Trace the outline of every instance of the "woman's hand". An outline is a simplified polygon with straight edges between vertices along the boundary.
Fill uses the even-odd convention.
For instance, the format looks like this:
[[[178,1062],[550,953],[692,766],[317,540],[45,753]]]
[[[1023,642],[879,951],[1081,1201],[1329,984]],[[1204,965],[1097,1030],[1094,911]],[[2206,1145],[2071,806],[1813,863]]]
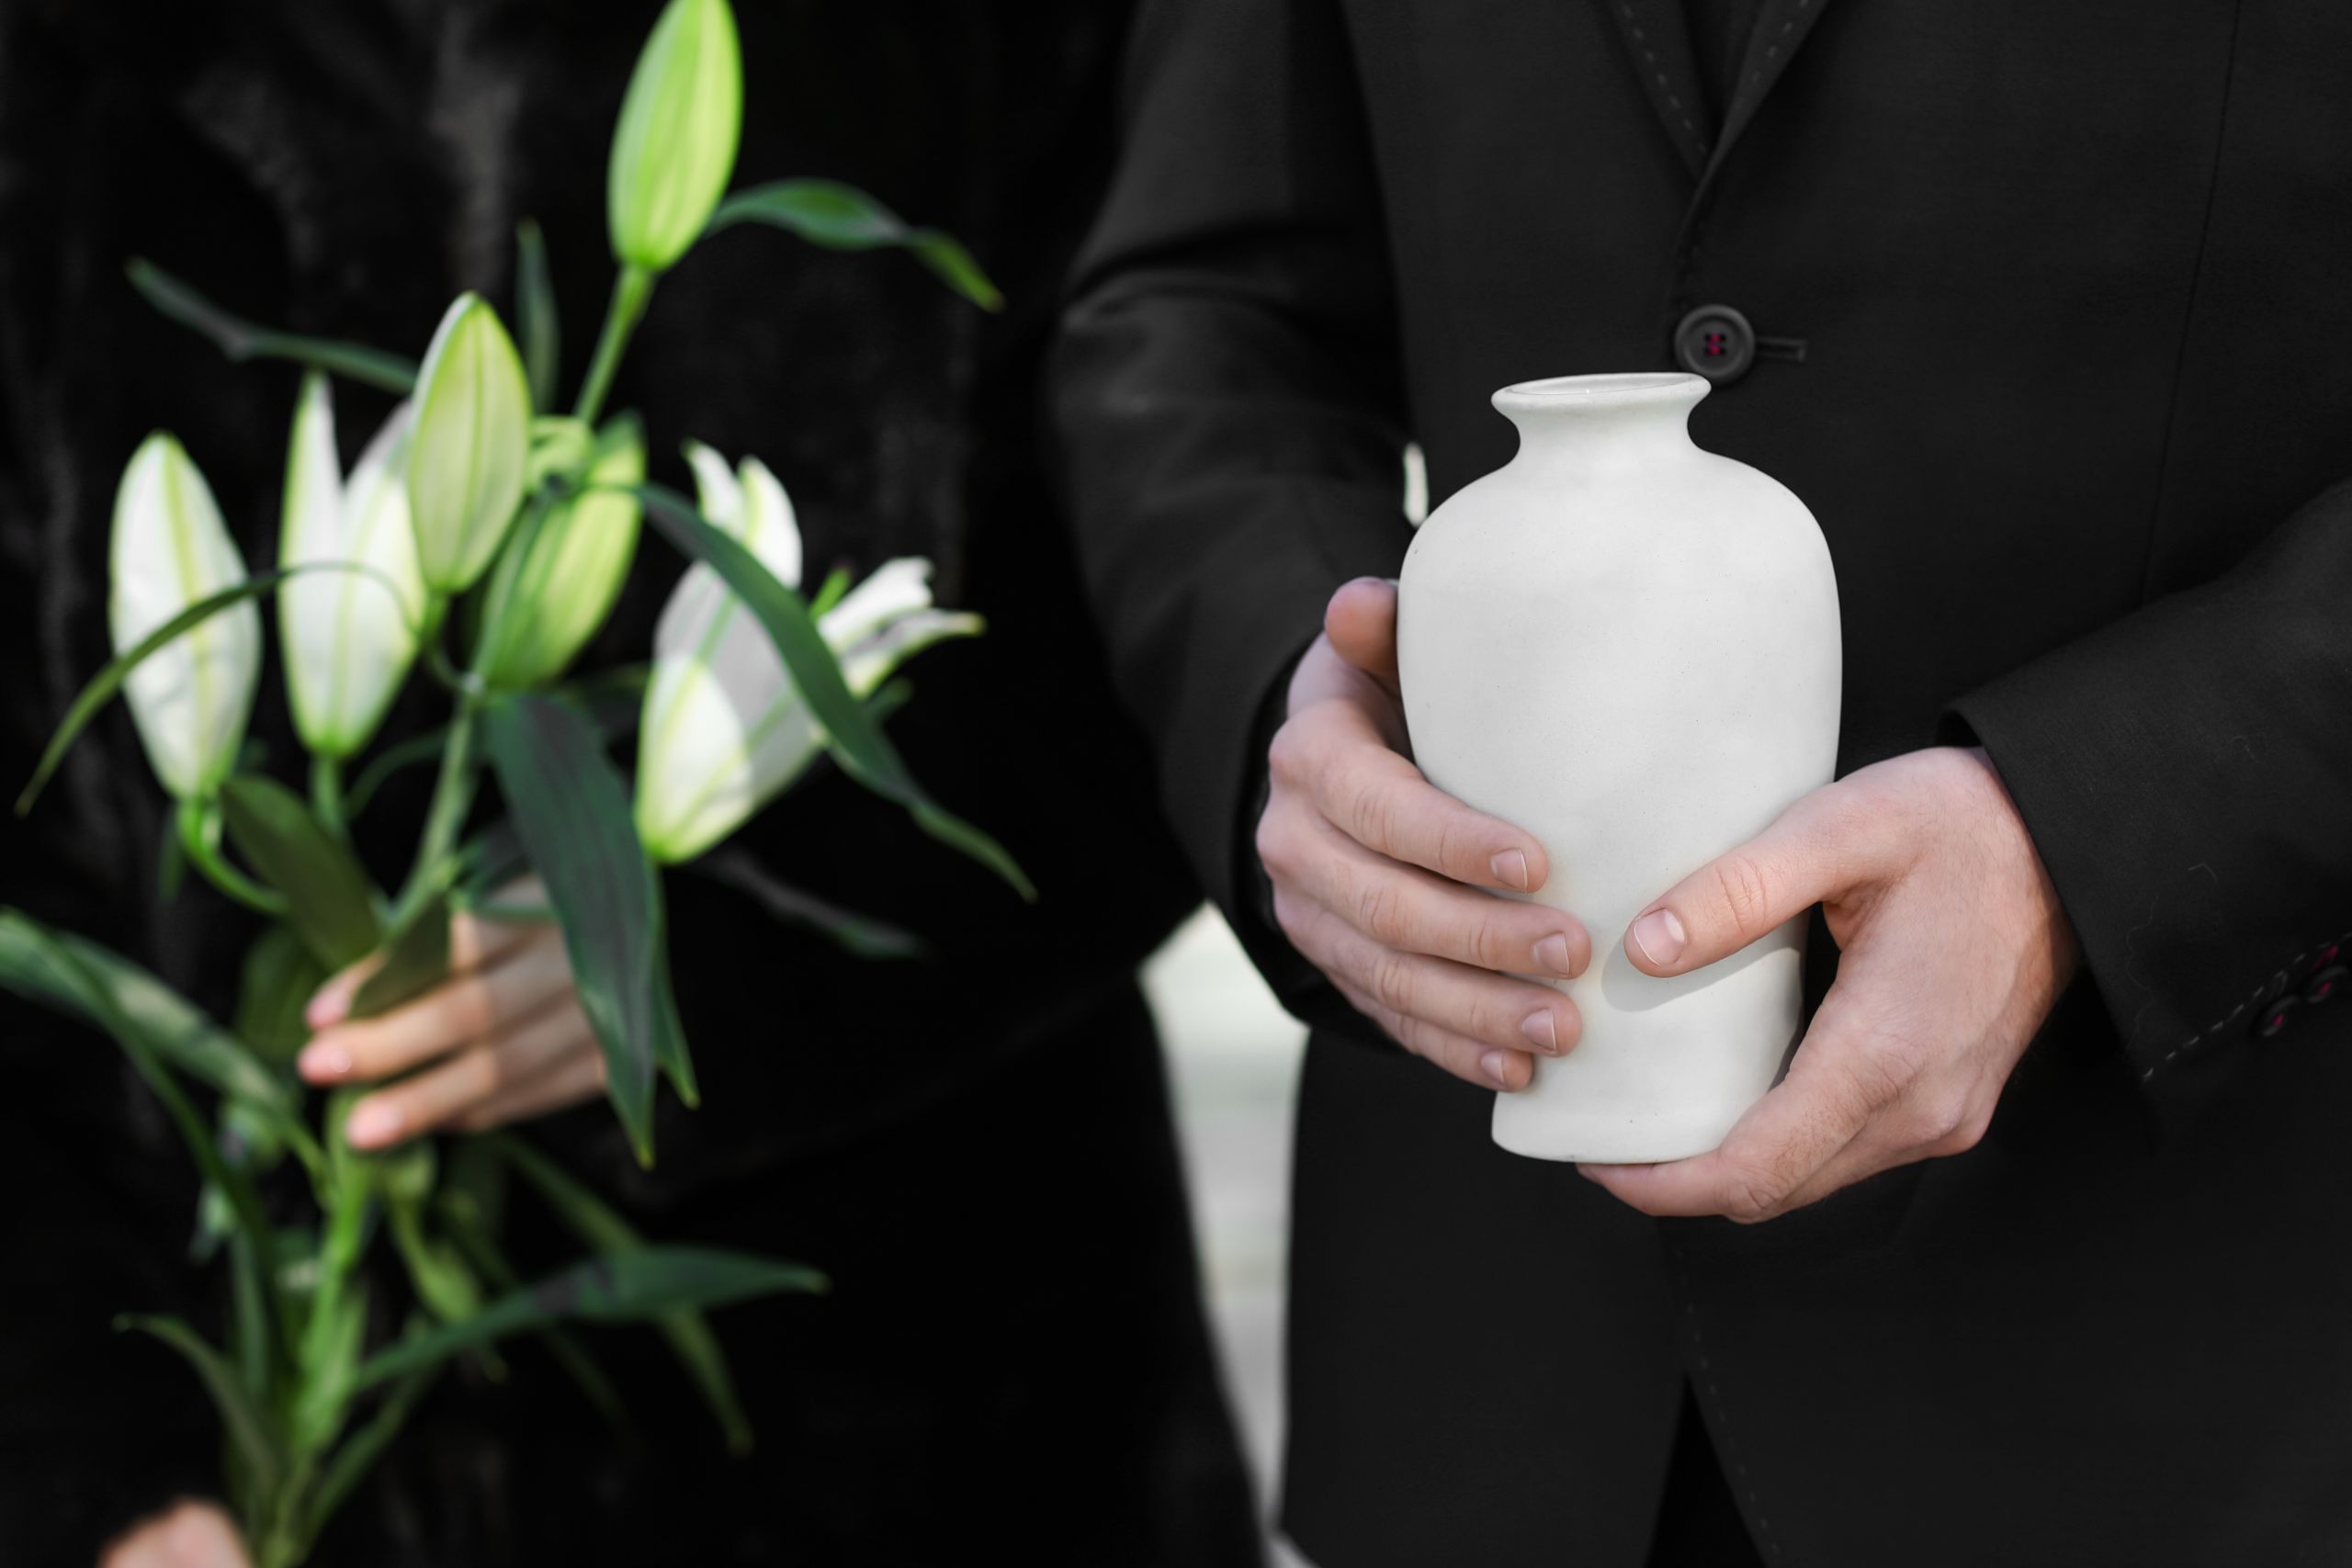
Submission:
[[[451,919],[449,976],[436,987],[390,1011],[363,1020],[347,1019],[353,997],[379,960],[371,956],[332,978],[313,996],[305,1012],[314,1036],[298,1058],[298,1070],[311,1084],[331,1087],[401,1078],[355,1104],[345,1122],[345,1136],[354,1148],[380,1149],[435,1130],[477,1131],[562,1109],[600,1095],[606,1080],[603,1055],[577,998],[560,926],[550,919],[507,923],[459,912]],[[535,878],[502,889],[500,903],[543,905],[546,894]]]
[[[249,1568],[249,1562],[229,1517],[214,1504],[184,1499],[157,1516],[142,1520],[106,1545],[100,1552],[99,1568]]]

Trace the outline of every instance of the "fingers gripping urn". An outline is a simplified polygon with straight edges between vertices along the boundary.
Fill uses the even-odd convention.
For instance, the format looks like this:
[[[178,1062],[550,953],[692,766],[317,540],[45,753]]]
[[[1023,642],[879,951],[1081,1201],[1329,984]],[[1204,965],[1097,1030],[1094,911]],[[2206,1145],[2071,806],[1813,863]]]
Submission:
[[[1550,858],[1548,881],[1531,897],[1577,916],[1591,933],[1594,957],[1584,976],[1558,984],[1582,1012],[1581,1041],[1561,1058],[1538,1058],[1529,1088],[1498,1096],[1492,1135],[1505,1149],[1548,1159],[1650,1163],[1708,1152],[1768,1089],[1800,1025],[1803,920],[1792,921],[1731,957],[1670,980],[1645,976],[1625,958],[1622,938],[1633,919],[1681,878],[1747,840],[1835,771],[1841,678],[1838,610],[1831,558],[1812,515],[1792,492],[1761,472],[1693,446],[1686,421],[1708,383],[1681,373],[1570,377],[1506,387],[1492,400],[1521,434],[1515,458],[1450,498],[1423,523],[1402,568],[1398,632],[1402,698],[1416,761],[1434,785],[1536,836]]]

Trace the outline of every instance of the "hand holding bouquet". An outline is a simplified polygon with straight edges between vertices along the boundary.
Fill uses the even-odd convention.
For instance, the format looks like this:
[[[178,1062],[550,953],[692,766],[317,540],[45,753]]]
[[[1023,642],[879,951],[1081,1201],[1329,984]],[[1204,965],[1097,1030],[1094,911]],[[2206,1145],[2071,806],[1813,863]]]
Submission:
[[[488,1125],[603,1087],[640,1159],[650,1162],[656,1077],[694,1104],[695,1076],[668,976],[661,869],[711,850],[825,753],[935,836],[1029,889],[1000,846],[929,798],[881,730],[897,665],[935,639],[978,633],[978,619],[933,607],[925,561],[893,560],[856,585],[839,573],[803,598],[799,533],[786,492],[763,464],[690,446],[695,501],[650,483],[641,424],[603,405],[658,280],[701,236],[738,221],[766,223],[833,249],[906,248],[978,306],[997,298],[962,247],[831,181],[787,180],[729,197],[742,99],[734,24],[725,0],[671,0],[638,62],[613,143],[608,204],[617,278],[593,362],[568,412],[559,412],[555,310],[537,230],[522,232],[515,333],[476,295],[453,301],[417,366],[373,348],[290,336],[236,320],[145,263],[131,279],[164,311],[217,339],[233,358],[277,357],[308,365],[293,410],[277,563],[249,573],[194,457],[161,432],[130,456],[114,505],[108,620],[118,656],[77,698],[18,805],[28,810],[67,748],[112,695],[124,695],[158,781],[175,800],[174,852],[219,894],[267,916],[225,1027],[130,961],[16,910],[0,909],[0,982],[111,1033],[164,1104],[204,1177],[198,1249],[227,1265],[229,1343],[216,1348],[177,1318],[126,1316],[186,1357],[220,1412],[228,1500],[262,1568],[298,1562],[450,1357],[470,1355],[496,1372],[499,1338],[537,1331],[589,1393],[610,1410],[616,1397],[567,1321],[653,1323],[739,1447],[749,1433],[703,1309],[824,1282],[808,1269],[727,1251],[651,1245],[542,1154],[505,1134],[412,1142],[434,1127]],[[596,1053],[556,1069],[552,1061],[350,1060],[355,1032],[401,1019],[452,971],[487,967],[491,943],[530,944],[539,969],[566,975]],[[621,592],[646,523],[694,562],[662,615],[650,671],[570,671]],[[361,859],[348,831],[390,772],[433,760],[438,774],[413,857],[395,881]],[[307,779],[282,781],[259,768],[244,737],[263,660],[262,599],[274,599],[290,706],[309,762]],[[581,1264],[526,1285],[500,1255],[496,1218],[514,1182],[551,1206],[590,1249]],[[344,471],[332,383],[340,378],[402,398]],[[376,735],[401,688],[423,678],[447,693],[447,725],[380,748]],[[786,901],[865,953],[905,952],[906,938],[804,900]],[[407,1281],[404,1306],[371,1289],[364,1262],[386,1240]],[[467,1098],[454,1075],[504,1070],[513,1093]],[[635,719],[635,784],[607,758]],[[345,1082],[414,1067],[415,1076],[368,1097]],[[339,1085],[313,1107],[304,1077]]]

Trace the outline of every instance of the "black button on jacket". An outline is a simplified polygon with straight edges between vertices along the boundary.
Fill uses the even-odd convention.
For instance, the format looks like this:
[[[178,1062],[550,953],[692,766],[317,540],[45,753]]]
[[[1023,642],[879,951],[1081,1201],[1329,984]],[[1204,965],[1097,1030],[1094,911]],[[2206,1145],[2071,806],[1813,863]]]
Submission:
[[[1711,112],[1676,0],[1169,0],[1141,26],[1124,166],[1058,348],[1057,421],[1090,588],[1125,699],[1157,738],[1164,796],[1198,863],[1287,1001],[1317,1022],[1300,1106],[1285,1520],[1324,1564],[1637,1564],[1687,1377],[1767,1562],[1835,1566],[2352,1562],[2352,1169],[2340,1155],[2352,1094],[2352,1006],[2304,1003],[2267,1040],[2256,1027],[2352,922],[2352,374],[2315,344],[2352,340],[2352,9],[2317,0],[2057,6],[2036,0],[1778,0],[1763,6],[1724,112]],[[1247,873],[1256,720],[1344,578],[1395,571],[1409,537],[1396,500],[1399,445],[1419,439],[1437,500],[1510,457],[1491,390],[1530,378],[1670,366],[1675,324],[1715,301],[1804,350],[1758,361],[1695,411],[1695,438],[1783,479],[1820,517],[1842,587],[1847,678],[1841,769],[1940,741],[1983,744],[2012,793],[2082,941],[2086,960],[1972,1153],[1901,1169],[1764,1226],[1646,1221],[1577,1178],[1489,1146],[1487,1097],[1379,1043],[1264,922]]]

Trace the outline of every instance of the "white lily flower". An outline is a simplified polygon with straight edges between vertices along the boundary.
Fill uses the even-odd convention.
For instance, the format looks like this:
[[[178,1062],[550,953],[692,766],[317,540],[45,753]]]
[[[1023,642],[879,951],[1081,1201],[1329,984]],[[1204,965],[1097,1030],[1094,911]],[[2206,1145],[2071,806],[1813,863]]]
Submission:
[[[664,610],[655,636],[655,664],[640,722],[635,815],[640,838],[654,859],[666,864],[693,858],[727,836],[800,774],[823,750],[826,739],[761,623],[710,568],[698,564],[685,573]],[[819,618],[819,629],[834,652],[852,694],[868,695],[907,658],[936,640],[981,631],[980,617],[933,608],[929,561],[908,557],[888,562]],[[748,457],[734,475],[708,448],[689,446],[704,514],[751,549],[786,585],[797,586],[802,546],[788,498],[764,465]]]
[[[415,549],[404,476],[412,423],[412,404],[400,403],[371,440],[346,481],[340,479],[332,400],[325,377],[313,372],[304,379],[289,446],[280,547],[280,565],[345,561],[368,570],[299,572],[279,589],[279,624],[290,705],[301,739],[317,755],[340,759],[360,750],[374,735],[415,657],[425,593]]]
[[[120,655],[195,604],[245,581],[247,572],[203,476],[175,437],[158,431],[142,443],[125,469],[116,498],[110,541],[109,626],[114,650]],[[160,649],[130,672],[123,689],[151,764],[165,789],[180,800],[209,796],[233,767],[249,716],[260,668],[259,615],[249,600],[211,615]]]

